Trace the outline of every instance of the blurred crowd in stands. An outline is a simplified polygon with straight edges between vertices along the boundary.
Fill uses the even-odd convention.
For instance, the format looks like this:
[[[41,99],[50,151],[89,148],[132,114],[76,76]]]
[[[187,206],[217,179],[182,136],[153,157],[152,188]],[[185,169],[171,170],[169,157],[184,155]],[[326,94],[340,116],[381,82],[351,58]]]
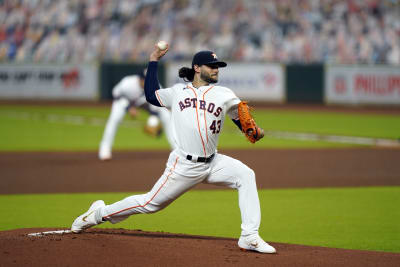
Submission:
[[[108,61],[134,61],[147,62],[149,54],[158,40],[167,40],[170,44],[170,50],[166,57],[175,60],[188,60],[198,50],[207,49],[214,50],[219,57],[229,61],[258,62],[307,63],[321,62],[347,64],[400,64],[400,0],[200,0],[0,0],[0,61],[25,62],[91,62],[103,60]]]

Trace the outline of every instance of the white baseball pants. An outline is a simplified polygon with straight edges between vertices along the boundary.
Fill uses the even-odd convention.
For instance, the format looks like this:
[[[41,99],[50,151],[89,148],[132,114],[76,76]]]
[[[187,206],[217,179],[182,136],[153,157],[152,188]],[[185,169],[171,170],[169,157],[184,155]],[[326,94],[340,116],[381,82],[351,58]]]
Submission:
[[[167,139],[171,147],[171,150],[173,150],[177,147],[176,146],[174,139],[172,135],[172,129],[170,121],[171,121],[171,113],[167,108],[163,107],[159,107],[158,112],[161,123]]]
[[[121,98],[113,101],[110,114],[108,119],[106,125],[100,145],[99,152],[99,158],[106,158],[111,157],[111,153],[116,133],[118,129],[119,125],[122,121],[126,113],[126,110],[129,105],[129,100],[125,98]]]
[[[165,171],[150,191],[146,194],[130,196],[113,204],[103,207],[100,211],[101,217],[113,223],[117,223],[127,218],[131,215],[141,213],[153,213],[159,211],[167,206],[181,195],[199,183],[205,183],[225,186],[237,189],[239,194],[239,206],[241,214],[242,224],[241,223],[242,235],[249,235],[258,233],[261,217],[259,201],[254,171],[241,162],[228,156],[217,153],[211,163],[194,163],[186,159],[185,155],[181,153],[176,149],[170,154]]]
[[[129,100],[125,98],[121,98],[113,101],[110,114],[106,124],[102,139],[100,144],[99,153],[99,158],[110,158],[112,153],[112,147],[114,143],[116,133],[120,124],[122,121],[127,111],[127,107],[129,106]],[[176,148],[175,142],[172,136],[172,132],[170,122],[170,110],[161,107],[156,109],[167,139],[170,145],[172,150]],[[146,122],[149,124],[149,121]]]

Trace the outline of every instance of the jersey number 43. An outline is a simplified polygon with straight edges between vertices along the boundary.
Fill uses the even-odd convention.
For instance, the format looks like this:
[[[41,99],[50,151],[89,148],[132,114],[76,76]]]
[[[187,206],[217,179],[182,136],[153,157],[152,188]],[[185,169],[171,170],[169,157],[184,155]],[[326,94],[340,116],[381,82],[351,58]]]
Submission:
[[[221,120],[217,120],[219,121],[214,120],[211,124],[210,126],[210,130],[211,130],[213,134],[218,134],[220,132],[221,124]]]

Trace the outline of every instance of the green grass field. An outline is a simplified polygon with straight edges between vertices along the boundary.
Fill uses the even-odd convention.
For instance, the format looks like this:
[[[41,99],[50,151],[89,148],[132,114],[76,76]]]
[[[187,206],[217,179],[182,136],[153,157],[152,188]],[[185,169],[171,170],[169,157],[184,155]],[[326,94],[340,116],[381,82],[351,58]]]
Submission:
[[[278,190],[258,190],[262,209],[262,221],[260,233],[266,240],[276,242],[354,249],[400,252],[400,223],[400,187],[369,187],[363,188],[284,189]],[[108,223],[98,226],[104,228],[113,228],[140,229],[148,231],[156,231],[237,238],[240,234],[240,215],[237,202],[237,194],[235,190],[207,191],[194,191],[187,193],[178,199],[165,209],[157,213],[149,215],[145,214],[132,216],[125,221],[115,225]],[[70,194],[18,195],[0,195],[0,202],[7,204],[1,206],[0,211],[8,216],[2,216],[0,227],[3,230],[19,228],[42,227],[69,227],[75,217],[84,212],[94,199],[103,199],[109,204],[136,193]]]
[[[0,131],[0,151],[19,151],[23,150],[40,151],[68,150],[73,151],[97,150],[109,112],[109,107],[52,107],[2,105],[0,109],[0,121],[2,125],[2,131]],[[259,125],[268,131],[282,131],[298,133],[308,133],[380,138],[396,139],[400,137],[400,116],[390,115],[378,115],[352,114],[325,112],[320,113],[303,111],[266,111],[260,110],[254,113]],[[344,144],[321,141],[311,141],[270,137],[266,138],[254,145],[246,141],[233,123],[227,119],[222,134],[221,133],[219,148],[252,148],[256,149],[275,148],[308,148],[356,146],[358,144]],[[148,136],[142,130],[147,116],[143,111],[135,121],[127,116],[117,132],[114,148],[119,150],[136,149],[165,149],[170,148],[165,138],[156,139]]]
[[[259,233],[268,241],[354,249],[400,252],[400,187],[363,187],[358,188],[340,188],[259,190],[262,212],[262,223]],[[109,111],[109,107],[51,107],[2,105],[0,109],[0,120],[2,127],[0,134],[0,151],[96,151],[100,140]],[[221,191],[190,191],[159,213],[148,215],[137,215],[117,225],[105,224],[99,227],[111,227],[203,235],[233,237],[239,237],[240,216],[237,201],[237,193],[231,189]],[[399,138],[400,130],[400,116],[325,112],[321,113],[301,111],[266,111],[260,110],[254,113],[258,123],[267,130],[293,132],[395,139]],[[70,227],[73,218],[85,211],[91,202],[96,199],[104,199],[108,204],[134,193],[75,194],[9,195],[0,195],[1,207],[0,230],[35,227]],[[257,149],[280,148],[327,148],[360,146],[356,144],[345,144],[317,141],[308,141],[267,137],[255,145],[249,144],[231,122],[227,120],[220,141],[220,148],[252,148]],[[114,149],[127,150],[169,149],[166,138],[154,139],[144,134],[142,129],[147,116],[143,113],[135,120],[126,118],[116,137]]]

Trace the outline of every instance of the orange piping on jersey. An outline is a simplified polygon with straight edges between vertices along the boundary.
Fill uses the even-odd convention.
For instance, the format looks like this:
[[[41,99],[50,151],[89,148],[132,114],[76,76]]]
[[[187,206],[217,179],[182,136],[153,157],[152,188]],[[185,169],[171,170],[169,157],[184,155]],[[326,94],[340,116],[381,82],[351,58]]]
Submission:
[[[203,147],[203,149],[205,157],[207,156],[206,153],[204,141],[202,137],[201,131],[200,129],[200,125],[198,115],[198,107],[199,103],[196,103],[196,115],[197,119],[198,129],[201,139]],[[197,100],[197,95],[195,91],[192,87],[188,86],[193,92],[195,95]],[[207,129],[206,130],[207,132]]]
[[[206,108],[204,111],[204,119],[206,130],[207,144],[208,142],[208,130],[206,118]],[[203,97],[203,101],[205,101],[205,94],[209,91],[214,87],[214,85],[212,86],[204,92]]]
[[[154,198],[159,192],[163,187],[165,185],[169,178],[172,173],[172,172],[175,168],[178,161],[179,157],[177,157],[173,167],[170,171],[170,172],[163,183],[157,191],[151,198],[149,201],[147,201],[144,205],[140,205],[127,208],[124,209],[120,211],[113,213],[109,215],[103,216],[103,218],[107,218],[125,211],[136,208],[140,207],[144,207],[151,202]]]
[[[161,106],[165,107],[165,106],[162,102],[157,92],[159,90],[155,91],[155,94],[157,99],[161,105]]]

